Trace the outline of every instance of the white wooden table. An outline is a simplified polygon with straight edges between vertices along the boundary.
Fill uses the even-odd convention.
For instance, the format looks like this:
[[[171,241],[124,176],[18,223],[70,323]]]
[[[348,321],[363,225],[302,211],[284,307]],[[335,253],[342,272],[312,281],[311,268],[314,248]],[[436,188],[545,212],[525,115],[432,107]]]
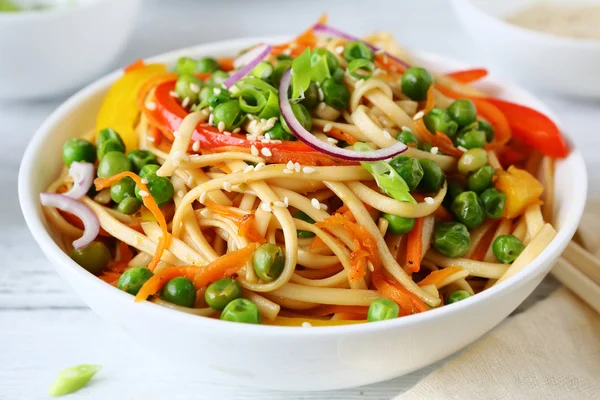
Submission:
[[[17,176],[21,155],[37,127],[64,98],[22,103],[0,103],[0,192],[2,197],[0,211],[0,399],[44,399],[50,383],[61,368],[81,363],[97,363],[105,367],[88,387],[68,398],[75,399],[279,399],[387,399],[411,387],[420,378],[434,369],[435,365],[409,375],[367,387],[324,393],[286,393],[217,385],[203,380],[191,371],[186,375],[174,375],[150,354],[146,354],[133,340],[92,313],[59,277],[33,241],[23,221],[17,199]],[[138,58],[193,44],[250,35],[291,34],[301,31],[323,11],[328,11],[332,25],[360,35],[375,30],[390,30],[406,45],[453,56],[477,63],[482,62],[454,20],[445,0],[411,1],[373,1],[369,4],[340,0],[324,2],[312,0],[278,2],[265,0],[254,1],[234,0],[205,1],[197,0],[145,0],[144,8],[137,23],[134,36],[127,50],[114,67],[128,63]],[[575,143],[583,151],[591,171],[600,166],[596,147],[600,142],[597,132],[600,122],[599,103],[563,99],[547,95],[540,95],[556,112],[574,136]],[[547,295],[557,284],[549,277],[520,309]],[[600,190],[600,174],[591,178],[591,192]]]

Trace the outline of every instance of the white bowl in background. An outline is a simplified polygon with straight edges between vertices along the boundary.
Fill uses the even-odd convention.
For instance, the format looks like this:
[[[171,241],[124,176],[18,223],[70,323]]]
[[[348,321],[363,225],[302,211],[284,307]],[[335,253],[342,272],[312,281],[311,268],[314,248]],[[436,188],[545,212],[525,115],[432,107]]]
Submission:
[[[131,337],[177,366],[195,371],[205,381],[286,390],[322,390],[348,388],[378,382],[409,373],[446,357],[478,339],[506,317],[529,295],[549,271],[573,235],[580,219],[586,198],[586,170],[581,156],[575,149],[567,158],[556,163],[556,226],[558,234],[548,247],[525,269],[502,283],[461,302],[423,313],[387,321],[348,326],[304,328],[265,326],[234,323],[195,316],[171,310],[150,302],[134,303],[132,296],[105,283],[82,268],[70,259],[53,240],[53,234],[45,221],[38,197],[56,177],[62,167],[61,149],[64,141],[91,129],[103,97],[110,85],[121,73],[115,72],[80,91],[56,110],[38,130],[27,148],[19,172],[19,194],[22,210],[30,230],[45,254],[59,272],[86,303],[103,318],[127,331]],[[259,42],[280,43],[271,37],[228,41],[188,48],[156,57],[150,60],[172,64],[183,54],[194,57],[231,55],[238,50]],[[551,115],[547,107],[526,91],[488,77],[483,84],[495,88],[496,93],[508,99],[524,103]],[[463,63],[423,53],[415,53],[416,59],[433,70],[466,68]]]
[[[487,58],[491,66],[497,68],[498,72],[511,77],[521,84],[548,90],[567,95],[595,98],[600,98],[600,40],[563,37],[524,28],[508,23],[504,19],[511,14],[539,0],[453,0],[452,2],[456,15],[463,26]],[[571,3],[571,0],[551,0],[552,3]],[[600,3],[600,0],[590,0],[594,3]]]
[[[80,0],[71,5],[45,10],[8,13],[0,13],[0,99],[19,99],[48,97],[76,89],[105,71],[124,47],[132,31],[141,0]]]

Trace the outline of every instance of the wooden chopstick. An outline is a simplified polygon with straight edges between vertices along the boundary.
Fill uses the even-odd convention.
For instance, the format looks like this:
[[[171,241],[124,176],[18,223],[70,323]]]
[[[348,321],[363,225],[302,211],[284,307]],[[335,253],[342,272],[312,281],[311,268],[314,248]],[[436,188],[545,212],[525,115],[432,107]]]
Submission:
[[[600,260],[588,251],[576,243],[571,241],[561,256],[568,261],[598,285],[600,286]]]
[[[556,278],[597,312],[600,313],[600,285],[597,284],[577,267],[563,257],[561,257],[556,263],[552,270],[552,274]]]

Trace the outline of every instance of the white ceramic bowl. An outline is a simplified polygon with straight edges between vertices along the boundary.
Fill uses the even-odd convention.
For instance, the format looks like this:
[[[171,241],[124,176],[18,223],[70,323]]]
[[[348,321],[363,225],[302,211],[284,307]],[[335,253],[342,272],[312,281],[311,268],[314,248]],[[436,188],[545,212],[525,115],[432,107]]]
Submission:
[[[133,29],[140,0],[80,0],[73,5],[41,11],[29,11],[10,13],[0,13],[0,99],[22,99],[57,95],[79,87],[105,72],[124,47]]]
[[[600,64],[600,40],[570,38],[557,36],[519,27],[504,21],[507,16],[535,1],[531,0],[452,0],[456,16],[494,68],[499,72],[511,77],[521,84],[549,90],[568,95],[595,98],[600,98],[600,74],[597,69]],[[572,0],[551,0],[555,3],[568,3]],[[599,0],[592,0],[591,3],[599,3]]]
[[[52,233],[45,222],[39,202],[39,195],[56,177],[62,165],[61,148],[66,139],[77,136],[93,126],[96,112],[108,87],[121,73],[116,72],[83,89],[55,111],[36,133],[25,153],[19,176],[19,196],[26,222],[39,245],[58,271],[89,306],[105,319],[127,331],[132,337],[178,365],[197,372],[202,378],[236,384],[286,390],[320,390],[346,388],[382,381],[411,372],[446,357],[481,337],[512,312],[533,290],[545,276],[574,233],[582,213],[586,196],[586,170],[581,156],[576,150],[556,165],[557,226],[558,235],[539,257],[524,270],[501,284],[459,303],[424,313],[388,321],[349,326],[314,328],[295,328],[237,324],[180,313],[149,302],[134,304],[132,296],[106,284],[77,265],[54,243]],[[172,63],[180,56],[231,55],[237,50],[261,41],[276,43],[281,41],[267,38],[229,41],[195,47],[156,57],[152,61]],[[549,114],[548,109],[530,94],[512,85],[500,86],[496,80],[489,78],[483,84],[494,87],[503,97],[529,104]],[[464,64],[418,52],[417,57],[433,69],[441,65],[454,70],[464,68]]]

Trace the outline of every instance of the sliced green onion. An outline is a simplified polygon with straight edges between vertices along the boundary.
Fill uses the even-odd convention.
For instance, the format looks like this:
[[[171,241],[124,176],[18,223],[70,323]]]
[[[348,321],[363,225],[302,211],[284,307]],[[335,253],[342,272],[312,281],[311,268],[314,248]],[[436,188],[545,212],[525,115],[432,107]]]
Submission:
[[[262,92],[252,87],[246,86],[231,96],[236,97],[240,99],[240,107],[244,112],[248,113],[257,114],[264,108],[267,103],[267,99],[265,97]]]
[[[48,394],[51,396],[60,396],[72,393],[84,387],[90,380],[102,367],[98,365],[84,364],[82,365],[74,366],[61,371],[49,389]]]
[[[292,65],[292,100],[297,100],[301,98],[306,90],[307,90],[311,80],[312,71],[311,66],[311,58],[310,49],[306,48],[300,55],[293,60]]]
[[[315,82],[321,82],[326,79],[330,77],[330,73],[327,61],[326,56],[316,53],[312,53],[311,58],[311,80]]]
[[[270,91],[277,95],[279,93],[278,89],[277,89],[268,83],[261,79],[254,77],[248,77],[236,83],[237,84],[230,89],[231,94],[235,93],[245,86],[249,85],[266,92]]]
[[[273,67],[269,62],[263,61],[262,61],[251,71],[251,75],[252,75],[260,79],[265,79],[269,77],[270,77],[273,72]]]
[[[365,59],[355,59],[349,63],[347,68],[351,76],[357,79],[367,79],[372,78],[375,67],[373,62],[369,60]]]
[[[273,92],[269,92],[266,104],[265,105],[258,115],[259,118],[263,119],[269,119],[275,117],[279,117],[280,113],[279,106],[279,102],[278,95]]]

